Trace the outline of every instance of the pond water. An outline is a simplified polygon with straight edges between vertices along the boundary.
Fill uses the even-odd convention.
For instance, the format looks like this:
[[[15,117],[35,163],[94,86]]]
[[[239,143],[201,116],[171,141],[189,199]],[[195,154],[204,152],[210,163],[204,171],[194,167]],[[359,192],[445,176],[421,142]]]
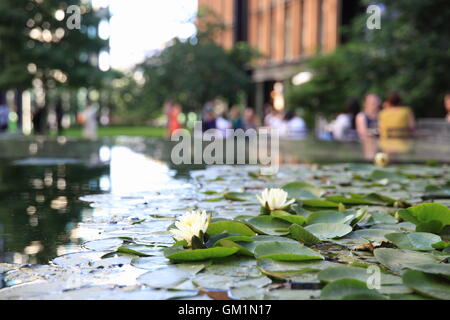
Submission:
[[[90,206],[88,202],[80,200],[82,196],[94,194],[109,193],[125,197],[144,192],[169,188],[189,182],[189,172],[200,167],[171,165],[169,157],[171,144],[160,140],[133,138],[122,138],[97,142],[17,138],[13,140],[0,139],[0,262],[24,264],[44,264],[57,256],[67,253],[78,251],[81,243],[90,239],[89,233],[78,226],[80,222],[87,221],[96,216],[114,214],[114,210],[107,212],[103,209]],[[281,145],[282,163],[364,161],[363,147],[354,143],[337,143],[310,141],[283,141]],[[429,159],[448,161],[448,151],[442,146],[417,141],[414,148],[407,155],[397,155],[398,161],[420,162]],[[434,150],[431,154],[426,148]]]
[[[167,230],[176,217],[191,209],[200,208],[212,213],[215,218],[243,221],[257,215],[260,209],[255,195],[266,187],[281,186],[292,181],[304,181],[323,188],[320,193],[334,195],[375,192],[380,194],[370,198],[372,205],[366,218],[350,235],[331,246],[325,243],[313,248],[324,255],[325,261],[313,264],[317,270],[344,264],[375,263],[373,255],[365,252],[354,254],[352,246],[364,244],[367,240],[359,235],[362,230],[378,241],[389,231],[413,232],[412,223],[400,223],[391,216],[392,207],[404,200],[412,204],[420,203],[429,185],[440,185],[445,196],[439,202],[449,205],[445,184],[450,178],[449,166],[392,166],[381,172],[375,166],[362,164],[310,165],[311,162],[364,162],[365,158],[360,145],[352,143],[321,143],[314,141],[281,141],[282,165],[274,177],[258,177],[258,166],[214,166],[207,168],[188,166],[174,166],[169,159],[171,144],[165,141],[125,138],[95,142],[19,138],[14,140],[0,140],[0,289],[0,299],[38,298],[75,299],[97,298],[128,299],[206,298],[197,289],[236,289],[227,293],[230,298],[275,298],[318,299],[322,285],[315,274],[289,276],[292,287],[273,283],[266,275],[288,266],[238,256],[216,263],[192,266],[171,264],[160,249],[172,246],[173,241]],[[428,158],[446,162],[449,158],[439,146],[426,159],[427,144],[417,144],[411,153],[394,157],[395,162],[422,162]],[[232,200],[224,195],[242,191],[244,199]],[[277,230],[261,224],[262,234],[277,234]],[[409,289],[398,285],[394,293],[410,293]],[[312,215],[314,210],[305,210],[298,214]],[[294,268],[308,267],[301,263]],[[257,267],[267,270],[262,274]]]

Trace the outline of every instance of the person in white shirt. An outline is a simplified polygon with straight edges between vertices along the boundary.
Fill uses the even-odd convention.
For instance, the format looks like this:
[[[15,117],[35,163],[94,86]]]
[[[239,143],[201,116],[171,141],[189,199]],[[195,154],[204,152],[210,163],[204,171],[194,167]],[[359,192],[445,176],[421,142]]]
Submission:
[[[216,118],[216,128],[221,134],[223,138],[227,138],[227,129],[231,129],[232,128],[232,124],[231,123],[226,117],[224,114],[223,114]]]
[[[307,129],[305,121],[301,118],[296,115],[295,111],[288,111],[286,114],[282,123],[281,135],[288,138],[305,139],[307,136]]]
[[[351,141],[357,139],[355,119],[360,110],[359,102],[355,99],[351,99],[346,102],[346,111],[339,114],[335,120],[330,124],[330,128],[334,139],[340,141]]]

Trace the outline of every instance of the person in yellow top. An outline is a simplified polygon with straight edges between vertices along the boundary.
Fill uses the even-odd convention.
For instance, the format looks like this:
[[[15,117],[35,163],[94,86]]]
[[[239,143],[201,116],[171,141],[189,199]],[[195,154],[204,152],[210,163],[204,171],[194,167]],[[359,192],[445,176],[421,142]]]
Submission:
[[[384,109],[380,112],[379,117],[380,146],[383,151],[389,153],[402,153],[407,152],[412,148],[411,139],[415,134],[415,119],[412,110],[408,107],[402,105],[402,101],[398,93],[394,92],[389,94],[387,101],[384,104]]]
[[[407,139],[414,137],[415,125],[415,119],[412,110],[408,107],[402,105],[402,101],[399,95],[395,92],[389,94],[388,98],[384,105],[384,109],[379,113],[379,125],[380,137],[383,138]]]

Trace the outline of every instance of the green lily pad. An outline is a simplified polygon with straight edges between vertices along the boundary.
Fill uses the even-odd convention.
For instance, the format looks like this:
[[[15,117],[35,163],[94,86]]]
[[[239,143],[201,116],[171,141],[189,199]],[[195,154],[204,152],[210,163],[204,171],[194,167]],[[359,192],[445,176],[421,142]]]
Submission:
[[[310,225],[318,223],[337,223],[344,224],[349,223],[352,221],[355,216],[356,212],[354,211],[347,211],[343,213],[336,211],[317,211],[315,212],[314,212],[309,216],[307,220],[307,224]]]
[[[316,260],[323,260],[324,258],[321,254],[306,247],[297,243],[293,243],[283,242],[275,241],[277,242],[268,242],[262,243],[256,246],[255,251],[255,257],[258,259],[270,259],[282,261],[293,261]]]
[[[391,233],[386,235],[385,238],[395,244],[398,248],[403,249],[415,250],[420,251],[431,251],[435,249],[432,246],[432,245],[442,240],[440,237],[434,234],[417,232],[418,233]]]
[[[235,253],[252,257],[255,255],[249,250],[243,246],[239,244],[234,241],[229,240],[225,239],[222,239],[218,241],[218,245],[228,248],[236,248],[239,250]]]
[[[258,235],[260,236],[256,236],[252,237],[253,242],[248,242],[246,243],[242,242],[238,243],[247,249],[254,254],[256,247],[262,243],[269,243],[278,241],[279,242],[287,242],[295,244],[299,243],[297,241],[286,237],[269,236],[263,235]]]
[[[290,227],[291,223],[271,216],[257,216],[259,217],[254,217],[246,221],[257,233],[265,235],[287,235],[289,232],[288,228]]]
[[[339,204],[338,203],[326,200],[316,199],[312,199],[310,200],[304,200],[302,201],[303,205],[307,207],[324,208],[339,208]]]
[[[194,276],[199,272],[204,269],[205,265],[203,264],[179,264],[169,266],[153,271],[145,273],[137,278],[138,283],[146,285],[153,288],[162,288],[167,289],[174,288],[186,281],[190,279]]]
[[[369,177],[370,180],[374,181],[378,181],[387,179],[389,182],[394,183],[402,183],[407,181],[408,179],[404,176],[395,172],[388,171],[382,170],[374,170]]]
[[[402,270],[409,267],[417,265],[430,264],[437,263],[443,259],[428,253],[406,250],[386,248],[380,248],[374,250],[374,256],[380,263],[388,268],[392,271],[398,274],[402,273]]]
[[[322,281],[327,283],[335,281],[341,279],[354,279],[362,281],[366,283],[369,278],[372,274],[368,269],[359,267],[345,266],[338,266],[322,270],[318,275],[318,279]],[[402,284],[402,279],[398,276],[381,273],[381,279],[380,284],[383,285]]]
[[[321,240],[333,239],[342,237],[352,232],[352,228],[348,225],[339,223],[318,223],[305,227],[305,229],[313,234]]]
[[[443,186],[430,185],[426,187],[425,192],[424,198],[427,199],[449,199],[450,197],[450,182],[447,182],[447,184]]]
[[[296,182],[285,185],[281,188],[286,191],[288,194],[289,198],[302,199],[317,199],[323,196],[326,192],[324,189],[315,186],[304,182]]]
[[[279,210],[275,210],[277,211],[272,211],[270,214],[271,216],[279,219],[284,220],[290,223],[300,225],[304,225],[306,221],[306,220],[304,217],[296,215],[292,215],[287,212]]]
[[[432,298],[446,300],[450,300],[450,281],[446,281],[434,275],[427,274],[423,272],[414,270],[407,270],[403,275],[403,281],[405,285],[411,288],[415,291],[421,294]]]
[[[435,233],[440,233],[446,225],[450,225],[450,210],[448,207],[438,203],[424,203],[404,210],[400,210],[398,214],[401,218],[405,220],[413,223],[417,226],[416,231],[428,232]]]
[[[242,201],[246,201],[245,196],[248,196],[244,193],[232,192],[226,192],[228,193],[224,193],[223,196],[226,200],[242,202]]]
[[[259,259],[257,263],[258,268],[265,272],[293,273],[313,272],[317,272],[324,269],[338,265],[339,264],[331,262],[324,260],[318,260],[296,261],[280,261],[269,259]]]
[[[398,223],[397,219],[388,214],[385,214],[377,212],[371,212],[370,214],[374,222],[384,224],[394,224]]]
[[[247,236],[251,236],[256,235],[256,233],[243,223],[235,221],[225,220],[226,221],[221,221],[210,223],[207,230],[207,234],[210,235],[215,235],[225,233],[240,235]]]
[[[424,272],[430,274],[434,274],[444,276],[450,279],[450,264],[439,263],[436,263],[432,264],[414,265],[407,268],[411,269]]]
[[[289,229],[291,237],[296,240],[307,245],[313,245],[319,243],[321,240],[312,233],[301,226],[294,224],[292,225],[291,225]]]
[[[357,198],[349,196],[335,195],[337,196],[331,196],[326,198],[326,200],[331,201],[337,203],[341,203],[347,205],[373,205],[374,203],[368,200],[366,200],[362,198]]]
[[[176,262],[183,261],[200,261],[210,259],[221,258],[233,255],[240,250],[237,248],[233,248],[217,247],[205,249],[186,250],[181,246],[173,246],[175,247],[168,248],[164,250],[164,255],[169,259]]]
[[[376,290],[368,288],[366,283],[362,281],[353,279],[340,279],[326,285],[321,292],[321,299],[324,300],[383,300],[388,299],[382,295]]]
[[[352,234],[347,238],[354,239],[363,239],[368,241],[372,241],[381,242],[386,240],[386,237],[385,239],[386,234],[392,233],[392,230],[380,229],[361,229],[363,230],[359,230],[352,232]]]

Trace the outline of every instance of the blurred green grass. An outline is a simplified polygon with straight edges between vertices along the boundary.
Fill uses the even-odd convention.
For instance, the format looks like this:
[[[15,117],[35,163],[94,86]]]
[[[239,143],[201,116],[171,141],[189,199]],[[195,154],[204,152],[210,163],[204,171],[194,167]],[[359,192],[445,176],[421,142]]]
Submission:
[[[152,137],[164,137],[166,133],[166,129],[157,127],[135,126],[107,126],[103,127],[99,127],[98,132],[99,138],[121,136],[129,136]],[[82,138],[82,127],[70,127],[72,128],[65,129],[63,133],[64,136],[74,138]]]

